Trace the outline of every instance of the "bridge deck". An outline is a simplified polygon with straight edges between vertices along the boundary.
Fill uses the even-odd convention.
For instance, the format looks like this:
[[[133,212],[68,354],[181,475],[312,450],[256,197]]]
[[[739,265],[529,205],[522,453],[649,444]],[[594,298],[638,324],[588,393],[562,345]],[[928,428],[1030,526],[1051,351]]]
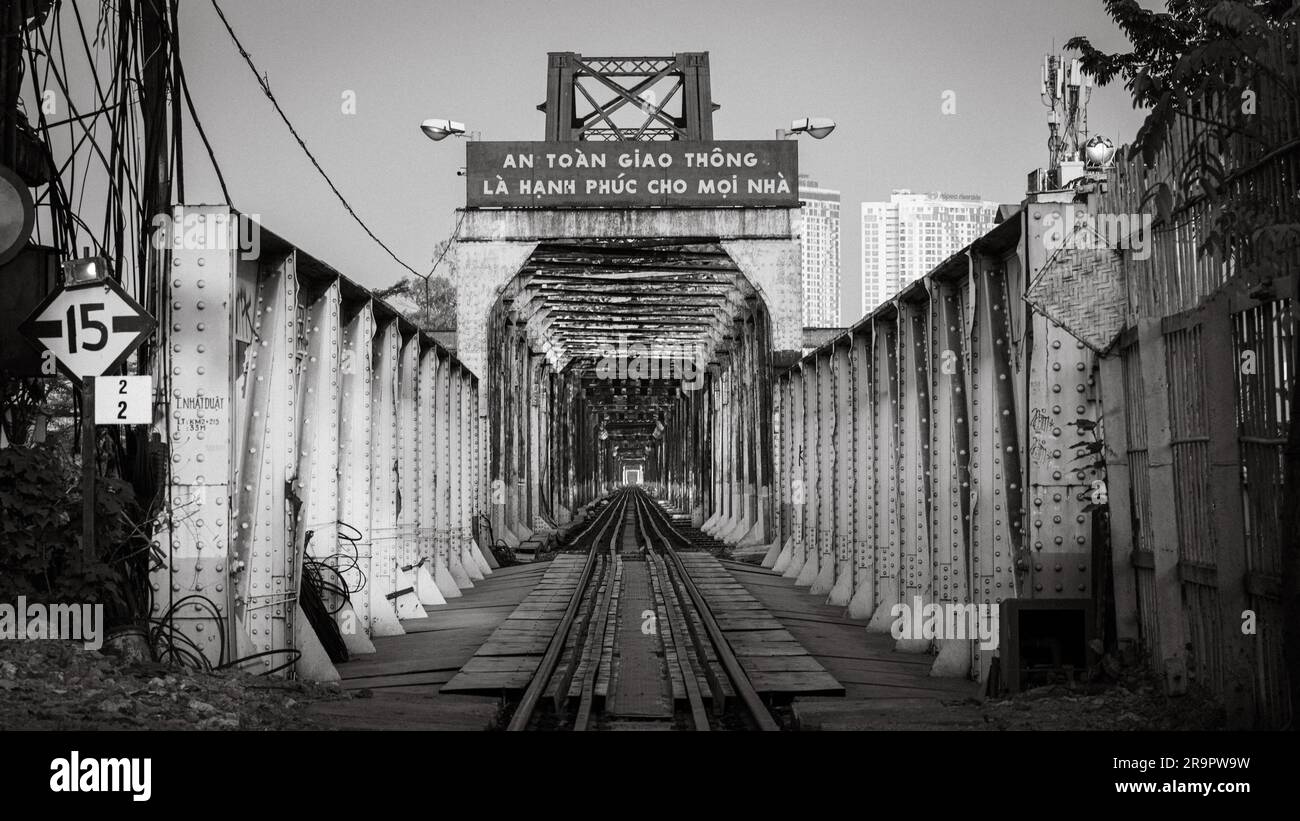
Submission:
[[[491,635],[464,664],[457,675],[442,687],[442,693],[499,693],[526,689],[550,642],[577,587],[586,557],[572,554],[563,554],[539,565],[543,573],[536,585]]]
[[[745,670],[760,692],[796,695],[795,712],[804,728],[847,729],[982,727],[975,682],[929,677],[931,656],[894,653],[890,636],[866,633],[863,622],[844,618],[842,608],[829,606],[789,580],[758,566],[716,559],[704,553],[680,553]],[[484,729],[496,718],[500,691],[524,687],[551,634],[543,626],[553,627],[580,572],[579,556],[561,556],[554,561],[498,569],[466,596],[427,610],[429,618],[403,621],[407,635],[375,638],[376,653],[339,665],[345,690],[370,690],[371,697],[315,704],[311,714],[323,724],[343,728]],[[822,697],[841,692],[845,697]]]
[[[496,717],[499,699],[490,696],[444,694],[439,692],[534,590],[552,563],[500,567],[465,596],[426,610],[429,618],[402,621],[407,635],[374,638],[376,654],[357,657],[338,667],[344,688],[351,691],[370,690],[371,697],[314,704],[310,712],[321,724],[349,729],[449,729],[484,730]]]
[[[679,556],[756,691],[763,694],[798,695],[817,694],[838,696],[844,694],[844,688],[794,635],[714,557],[706,553],[680,552]]]
[[[845,689],[845,698],[798,697],[793,708],[804,729],[984,729],[986,725],[977,704],[978,686],[974,681],[928,676],[933,656],[894,652],[891,636],[866,632],[864,621],[845,618],[843,608],[824,604],[824,598],[810,595],[805,588],[796,587],[794,581],[759,566],[724,560],[719,564],[739,582]]]

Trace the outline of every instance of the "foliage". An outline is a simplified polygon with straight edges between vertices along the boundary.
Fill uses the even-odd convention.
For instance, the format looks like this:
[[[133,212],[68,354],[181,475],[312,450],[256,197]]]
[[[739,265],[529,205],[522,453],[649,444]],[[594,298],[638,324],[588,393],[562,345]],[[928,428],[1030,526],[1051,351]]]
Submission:
[[[1282,171],[1286,154],[1298,150],[1298,137],[1286,117],[1300,105],[1300,72],[1296,72],[1296,27],[1300,25],[1300,2],[1293,0],[1167,0],[1167,14],[1142,10],[1134,0],[1105,0],[1106,9],[1131,41],[1134,51],[1122,54],[1101,54],[1085,38],[1075,37],[1066,46],[1080,49],[1083,68],[1104,84],[1123,76],[1137,106],[1151,107],[1130,151],[1130,159],[1140,155],[1148,168],[1160,157],[1171,161],[1166,176],[1148,187],[1147,193],[1166,225],[1176,211],[1202,201],[1208,206],[1208,218],[1198,224],[1198,254],[1213,253],[1230,264],[1235,275],[1258,287],[1252,294],[1263,301],[1275,298],[1273,280],[1300,260],[1300,189]],[[1280,626],[1291,704],[1300,709],[1300,505],[1284,506]],[[1279,496],[1294,500],[1300,469],[1300,424],[1292,418],[1283,452],[1286,479]],[[1200,127],[1182,131],[1185,139],[1174,153],[1167,148],[1171,136],[1185,119]],[[1300,381],[1289,373],[1290,408],[1300,407]],[[1293,336],[1291,356],[1300,358],[1300,336]],[[1271,188],[1262,172],[1278,171]],[[1300,304],[1299,281],[1291,309]]]
[[[450,281],[442,277],[430,277],[427,281],[411,277],[405,277],[393,285],[375,291],[375,296],[384,300],[394,301],[411,306],[402,312],[414,324],[425,331],[454,330],[456,326],[456,290]]]
[[[414,324],[426,331],[456,330],[456,288],[449,277],[432,275],[446,256],[452,240],[442,240],[435,249],[433,270],[427,278],[405,277],[392,285],[374,292],[379,299],[396,301],[407,306],[403,313]]]
[[[1252,282],[1268,282],[1281,273],[1300,248],[1300,224],[1283,215],[1297,213],[1296,202],[1278,203],[1276,194],[1257,190],[1240,179],[1243,163],[1274,148],[1267,136],[1276,133],[1280,121],[1300,98],[1295,72],[1285,70],[1267,57],[1278,53],[1300,18],[1300,5],[1291,0],[1168,0],[1166,13],[1141,9],[1134,0],[1105,0],[1106,9],[1134,45],[1131,53],[1107,54],[1095,49],[1086,37],[1074,37],[1066,46],[1080,50],[1082,66],[1103,85],[1123,77],[1136,105],[1151,108],[1131,147],[1130,157],[1141,155],[1146,166],[1153,165],[1183,118],[1200,125],[1174,161],[1169,177],[1155,181],[1145,194],[1166,224],[1181,207],[1205,199],[1211,210],[1198,247],[1199,254],[1213,253],[1233,262],[1236,270]],[[1265,83],[1274,91],[1268,101],[1257,96]]]
[[[44,417],[46,423],[45,434],[51,436],[66,432],[75,411],[74,391],[69,380],[61,375],[41,378],[16,377],[0,374],[0,426],[7,442],[32,443],[38,417]]]
[[[96,499],[96,538],[100,553],[87,562],[82,562],[82,510],[79,472],[76,465],[54,447],[11,447],[0,450],[0,600],[13,601],[19,594],[46,602],[104,603],[111,616],[132,616],[130,602],[115,557],[141,549],[142,540],[134,523],[138,514],[131,486],[120,479],[98,477]]]
[[[1283,22],[1293,5],[1292,0],[1255,0],[1251,2],[1222,2],[1218,0],[1168,0],[1165,13],[1144,9],[1134,0],[1103,0],[1106,11],[1131,42],[1133,51],[1110,54],[1097,50],[1086,36],[1075,36],[1064,47],[1079,50],[1084,69],[1102,86],[1122,77],[1134,98],[1135,106],[1153,107],[1166,91],[1193,92],[1197,83],[1214,80],[1213,63],[1231,61],[1243,55],[1235,41],[1245,27],[1264,28]]]

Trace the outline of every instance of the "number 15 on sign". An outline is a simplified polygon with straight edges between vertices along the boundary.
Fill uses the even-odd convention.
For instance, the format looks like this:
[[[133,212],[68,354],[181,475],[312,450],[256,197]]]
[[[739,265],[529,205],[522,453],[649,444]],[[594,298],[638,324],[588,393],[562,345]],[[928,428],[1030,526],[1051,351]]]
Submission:
[[[150,424],[152,420],[152,377],[145,376],[103,376],[95,379],[94,392],[94,420],[96,425],[119,425]]]

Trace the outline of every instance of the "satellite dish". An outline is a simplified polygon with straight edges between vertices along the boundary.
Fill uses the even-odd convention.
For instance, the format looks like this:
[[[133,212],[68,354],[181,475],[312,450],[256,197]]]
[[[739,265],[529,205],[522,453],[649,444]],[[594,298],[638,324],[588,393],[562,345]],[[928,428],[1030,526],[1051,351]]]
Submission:
[[[35,206],[28,186],[18,175],[6,166],[0,165],[0,265],[6,264],[24,248],[33,228],[35,219]]]

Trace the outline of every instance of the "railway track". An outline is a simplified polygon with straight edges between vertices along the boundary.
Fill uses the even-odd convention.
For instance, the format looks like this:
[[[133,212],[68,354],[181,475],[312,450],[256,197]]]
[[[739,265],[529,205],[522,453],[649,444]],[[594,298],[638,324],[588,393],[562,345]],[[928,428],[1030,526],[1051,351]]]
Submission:
[[[586,552],[578,584],[533,677],[517,703],[507,730],[779,730],[779,725],[749,681],[677,551],[693,549],[690,540],[679,534],[663,509],[641,489],[629,488],[611,494],[585,527],[571,541],[568,549]]]

